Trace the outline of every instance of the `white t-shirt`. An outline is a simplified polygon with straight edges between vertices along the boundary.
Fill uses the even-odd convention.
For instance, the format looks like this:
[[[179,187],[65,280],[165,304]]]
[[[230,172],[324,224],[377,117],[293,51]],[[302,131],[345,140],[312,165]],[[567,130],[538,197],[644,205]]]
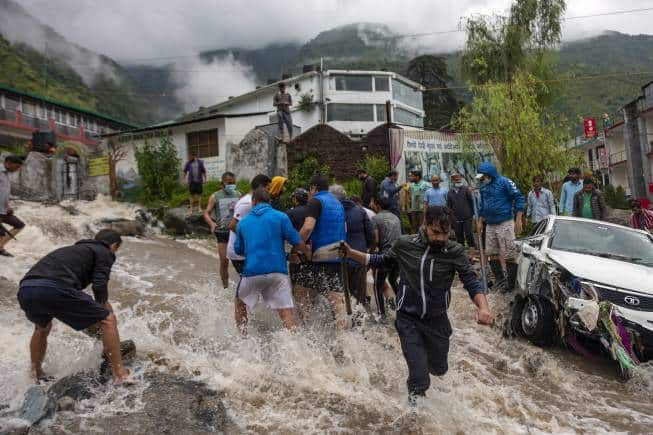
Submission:
[[[234,208],[233,216],[236,220],[240,221],[251,211],[252,207],[252,198],[251,194],[247,194],[239,199]],[[240,256],[236,254],[234,249],[236,234],[234,231],[230,231],[228,243],[227,248],[227,257],[232,260],[244,260],[244,257]]]
[[[372,210],[368,208],[364,207],[363,208],[363,209],[366,213],[371,222],[373,218],[377,214]]]

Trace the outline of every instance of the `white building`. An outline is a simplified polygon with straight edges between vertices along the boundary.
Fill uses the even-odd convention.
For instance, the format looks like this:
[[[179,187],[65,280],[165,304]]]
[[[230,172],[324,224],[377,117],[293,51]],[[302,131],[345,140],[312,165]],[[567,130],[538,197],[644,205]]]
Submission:
[[[361,136],[388,120],[386,102],[390,102],[393,122],[414,129],[422,129],[424,116],[422,93],[424,89],[421,85],[393,72],[381,71],[352,71],[331,70],[323,72],[308,71],[300,75],[283,80],[293,100],[292,112],[294,137],[316,125],[325,123],[350,136]],[[175,120],[129,131],[105,135],[107,139],[126,144],[127,157],[117,165],[117,173],[120,178],[130,179],[136,176],[136,165],[133,150],[147,141],[169,135],[177,149],[179,158],[184,162],[192,151],[205,162],[209,178],[218,178],[222,172],[229,169],[229,153],[253,128],[276,123],[276,110],[272,104],[279,82],[275,82],[220,103],[183,116]]]
[[[298,125],[304,131],[317,124],[325,122],[338,130],[351,136],[363,135],[382,123],[387,121],[386,102],[390,101],[392,108],[392,119],[394,123],[421,128],[424,124],[424,115],[422,93],[425,89],[421,85],[393,72],[381,71],[360,71],[328,70],[323,72],[311,71],[283,80],[293,100],[291,111],[294,124]],[[239,114],[267,112],[271,123],[276,122],[276,111],[272,104],[273,96],[277,92],[279,82],[275,82],[210,107],[204,108],[183,118],[188,119],[205,117],[214,114]]]

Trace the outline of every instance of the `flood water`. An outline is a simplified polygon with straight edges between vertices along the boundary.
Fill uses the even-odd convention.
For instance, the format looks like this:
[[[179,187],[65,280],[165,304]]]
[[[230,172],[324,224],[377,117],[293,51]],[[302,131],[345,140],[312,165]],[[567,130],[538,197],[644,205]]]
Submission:
[[[281,331],[278,318],[261,308],[251,315],[248,337],[242,339],[233,323],[234,274],[229,290],[223,290],[216,269],[217,257],[213,240],[177,240],[155,235],[144,239],[126,238],[112,273],[110,299],[117,314],[122,339],[134,339],[145,370],[168,370],[203,382],[224,395],[224,403],[238,433],[394,432],[399,433],[586,433],[609,432],[651,433],[653,426],[653,365],[643,365],[635,378],[623,383],[611,361],[586,359],[561,349],[539,349],[521,340],[503,339],[500,327],[487,328],[474,324],[474,307],[463,289],[455,289],[450,314],[453,330],[448,375],[432,379],[432,387],[416,409],[408,407],[405,381],[408,374],[393,325],[366,324],[356,329],[335,333],[324,321],[315,320],[295,335]],[[16,284],[35,260],[55,248],[92,235],[102,218],[134,218],[134,208],[102,199],[74,205],[83,213],[73,217],[60,208],[31,203],[16,203],[16,212],[29,226],[7,248],[17,257],[1,260],[0,275],[6,280],[0,293],[0,404],[18,408],[30,384],[28,343],[33,328],[15,302]],[[75,412],[61,412],[38,429],[43,433],[123,433],[113,417],[135,412],[143,405],[141,393],[146,385],[102,388],[94,398],[83,401]],[[58,377],[100,365],[101,345],[55,321],[43,369]],[[500,295],[490,295],[490,304],[499,321],[508,301]],[[154,365],[152,355],[169,360],[165,367]]]

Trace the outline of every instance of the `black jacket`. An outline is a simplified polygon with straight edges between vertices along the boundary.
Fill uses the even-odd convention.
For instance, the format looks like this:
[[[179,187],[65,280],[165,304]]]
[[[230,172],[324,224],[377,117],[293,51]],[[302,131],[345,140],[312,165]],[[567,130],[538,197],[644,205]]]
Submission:
[[[361,197],[362,202],[365,207],[369,207],[372,197],[377,196],[377,185],[376,180],[372,177],[368,175],[363,182],[363,189]]]
[[[374,227],[367,214],[363,208],[355,204],[353,201],[345,199],[340,202],[345,210],[347,230],[346,241],[350,246],[365,253],[372,246],[375,241],[375,234]]]
[[[108,283],[112,266],[115,261],[115,256],[111,251],[108,244],[93,240],[81,240],[74,245],[60,248],[48,254],[35,264],[27,273],[23,279],[47,279],[59,282],[78,290],[82,290],[91,284],[95,299],[99,303],[105,303],[108,298]]]
[[[447,205],[453,212],[455,220],[460,221],[468,220],[473,217],[473,201],[472,194],[466,186],[461,187],[452,187],[448,190],[446,201],[447,201]]]
[[[443,249],[436,251],[429,246],[424,230],[420,229],[417,234],[402,236],[385,255],[369,255],[369,265],[376,267],[398,267],[400,275],[399,290],[396,295],[397,305],[397,310],[408,315],[423,318],[439,317],[447,312],[451,296],[451,288],[456,272],[472,300],[477,293],[488,293],[479,280],[466,255],[463,246],[453,241],[448,241]]]

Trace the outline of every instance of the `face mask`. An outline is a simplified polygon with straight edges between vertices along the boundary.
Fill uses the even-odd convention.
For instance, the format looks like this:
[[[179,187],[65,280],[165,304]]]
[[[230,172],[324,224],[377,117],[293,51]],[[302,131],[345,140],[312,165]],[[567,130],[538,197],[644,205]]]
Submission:
[[[442,251],[446,244],[446,242],[437,240],[438,241],[429,241],[429,245],[432,250],[437,251]]]
[[[454,183],[454,186],[457,187],[462,187],[463,185],[463,183],[461,182],[458,182]]]
[[[229,184],[225,185],[225,191],[229,194],[233,194],[236,190],[236,185],[234,184]]]

